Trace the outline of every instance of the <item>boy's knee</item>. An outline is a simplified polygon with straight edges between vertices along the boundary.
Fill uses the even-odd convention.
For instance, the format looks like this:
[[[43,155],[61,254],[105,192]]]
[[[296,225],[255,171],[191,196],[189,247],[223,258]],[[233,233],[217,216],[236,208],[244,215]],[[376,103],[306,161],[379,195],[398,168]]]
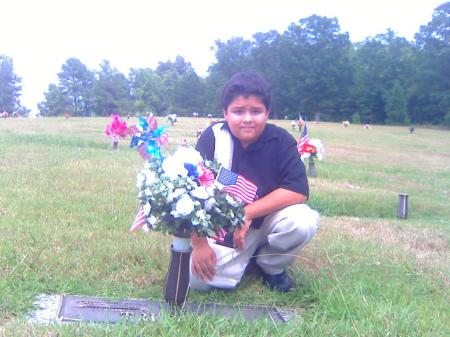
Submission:
[[[202,292],[206,292],[212,289],[213,288],[202,280],[196,277],[191,274],[190,277],[190,288]]]

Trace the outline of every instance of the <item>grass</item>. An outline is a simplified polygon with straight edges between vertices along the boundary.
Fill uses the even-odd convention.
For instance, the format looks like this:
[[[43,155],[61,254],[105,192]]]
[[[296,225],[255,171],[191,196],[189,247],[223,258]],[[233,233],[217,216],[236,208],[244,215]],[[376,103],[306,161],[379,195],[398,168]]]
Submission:
[[[43,293],[79,294],[120,299],[128,297],[161,300],[163,282],[168,263],[170,238],[160,233],[130,235],[127,231],[137,209],[135,177],[144,164],[135,150],[129,149],[127,140],[121,141],[118,151],[111,151],[111,142],[101,133],[109,120],[102,118],[50,118],[46,119],[1,119],[0,127],[0,336],[258,336],[450,336],[450,317],[448,306],[450,299],[450,242],[450,131],[417,128],[413,135],[404,127],[375,126],[369,131],[355,124],[345,129],[341,124],[324,123],[308,125],[310,137],[321,139],[326,147],[325,160],[316,163],[318,178],[310,178],[311,197],[308,203],[322,214],[321,229],[311,243],[304,249],[290,271],[298,287],[288,294],[278,294],[267,289],[256,276],[247,277],[237,291],[202,294],[192,291],[189,295],[190,301],[269,305],[298,310],[301,320],[279,325],[266,321],[252,323],[215,317],[189,315],[164,317],[161,321],[150,323],[108,325],[74,324],[59,326],[40,326],[27,323],[26,318],[37,295]],[[170,152],[186,137],[190,145],[195,144],[196,131],[210,121],[203,119],[181,118],[179,122],[168,130],[172,141]],[[409,194],[409,215],[407,220],[397,220],[396,213],[398,193]],[[297,137],[299,131],[291,130],[289,121],[273,121]]]

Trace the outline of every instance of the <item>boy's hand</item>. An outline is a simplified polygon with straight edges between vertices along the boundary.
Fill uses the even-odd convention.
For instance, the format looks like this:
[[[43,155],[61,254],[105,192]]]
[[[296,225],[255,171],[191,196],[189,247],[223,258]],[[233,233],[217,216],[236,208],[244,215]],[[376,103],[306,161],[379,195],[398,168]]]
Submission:
[[[197,277],[204,281],[208,281],[212,280],[215,275],[216,260],[216,256],[214,251],[209,245],[206,241],[202,243],[193,244],[193,249],[191,257],[191,262],[192,274]]]
[[[233,243],[235,247],[239,249],[243,249],[245,246],[245,236],[249,229],[252,220],[245,217],[245,221],[241,228],[235,230],[233,234]]]

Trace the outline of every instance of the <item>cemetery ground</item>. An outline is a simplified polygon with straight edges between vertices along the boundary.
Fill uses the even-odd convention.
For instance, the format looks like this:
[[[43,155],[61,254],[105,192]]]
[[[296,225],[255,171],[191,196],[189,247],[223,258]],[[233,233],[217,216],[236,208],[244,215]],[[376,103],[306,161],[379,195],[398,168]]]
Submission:
[[[373,126],[370,130],[353,124],[346,128],[339,123],[308,123],[309,137],[322,139],[326,151],[324,160],[316,162],[317,178],[310,178],[311,197],[307,204],[321,212],[321,229],[297,259],[290,272],[296,284],[292,292],[284,294],[272,292],[254,274],[246,278],[236,292],[215,291],[203,294],[191,290],[188,300],[203,303],[270,305],[299,311],[299,319],[276,325],[269,321],[247,322],[237,318],[232,320],[205,315],[166,316],[155,322],[108,324],[77,323],[47,326],[28,323],[26,318],[38,294],[75,294],[114,299],[135,298],[162,300],[162,289],[169,258],[170,237],[159,233],[129,233],[128,229],[138,209],[136,175],[144,164],[136,150],[129,148],[129,138],[121,140],[117,151],[112,151],[111,140],[102,134],[110,118],[62,118],[8,119],[0,120],[0,336],[359,336],[450,336],[450,131],[417,127],[412,135],[406,127]],[[194,146],[197,128],[203,128],[210,120],[199,118],[179,118],[178,122],[167,129],[172,145],[164,150],[171,153],[184,137]],[[395,218],[399,192],[409,194],[409,212],[406,221]],[[271,121],[289,130],[298,139],[299,130],[292,130],[289,121]]]

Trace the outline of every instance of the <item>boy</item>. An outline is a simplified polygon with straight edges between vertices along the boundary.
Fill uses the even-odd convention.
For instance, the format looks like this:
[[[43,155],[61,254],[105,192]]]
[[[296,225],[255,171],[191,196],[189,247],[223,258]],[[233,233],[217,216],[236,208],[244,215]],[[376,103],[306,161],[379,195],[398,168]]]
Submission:
[[[271,93],[268,83],[259,75],[252,72],[242,72],[234,75],[224,86],[221,98],[225,121],[209,126],[200,136],[196,148],[204,158],[219,161],[223,166],[253,182],[257,187],[257,199],[245,206],[245,224],[233,233],[232,248],[218,244],[210,238],[192,236],[191,272],[191,287],[198,290],[207,290],[213,287],[233,289],[240,281],[250,259],[255,255],[255,261],[262,273],[264,281],[271,289],[283,292],[290,291],[292,282],[285,270],[293,263],[300,250],[314,235],[319,225],[317,212],[303,204],[309,196],[309,190],[305,168],[298,153],[296,141],[287,131],[272,124],[266,124],[270,110]]]

